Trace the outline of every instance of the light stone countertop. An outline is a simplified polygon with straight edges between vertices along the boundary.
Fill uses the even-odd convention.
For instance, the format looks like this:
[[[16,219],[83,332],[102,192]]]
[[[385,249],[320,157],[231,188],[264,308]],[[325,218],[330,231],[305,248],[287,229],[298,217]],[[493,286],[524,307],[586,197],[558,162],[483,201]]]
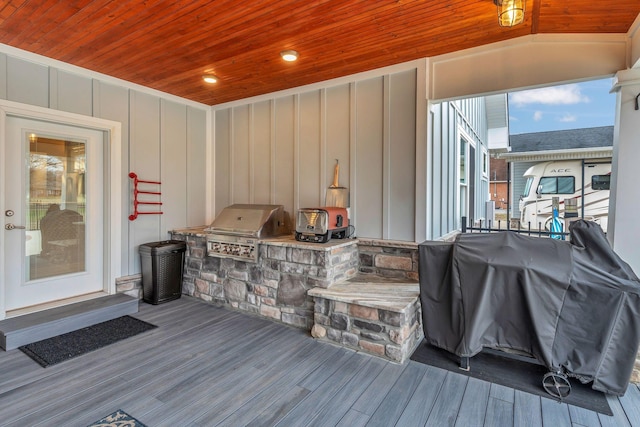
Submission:
[[[301,249],[307,249],[321,251],[329,251],[334,249],[353,245],[358,243],[358,239],[331,239],[329,242],[325,243],[301,242],[296,240],[293,234],[292,234],[282,236],[262,239],[258,239],[258,244],[266,244],[275,246],[296,248]],[[206,230],[207,226],[197,226],[199,227],[194,227],[171,230],[168,232],[172,234],[195,236],[198,237],[206,237],[210,234]]]
[[[402,312],[410,306],[416,299],[419,295],[419,283],[389,283],[367,282],[366,283],[345,281],[331,285],[329,288],[314,288],[308,291],[308,295],[315,297],[328,298],[332,300],[374,308],[397,312]]]

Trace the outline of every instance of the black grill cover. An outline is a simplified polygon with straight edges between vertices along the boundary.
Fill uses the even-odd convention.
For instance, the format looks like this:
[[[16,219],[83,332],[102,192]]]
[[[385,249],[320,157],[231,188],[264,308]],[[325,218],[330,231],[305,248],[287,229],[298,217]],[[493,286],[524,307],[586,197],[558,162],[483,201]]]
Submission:
[[[425,242],[419,245],[420,293],[425,338],[429,343],[460,356],[472,357],[484,347],[513,350],[527,354],[554,371],[562,370],[584,382],[593,381],[592,389],[617,395],[625,394],[640,342],[640,281],[628,265],[614,253],[600,227],[592,222],[580,220],[570,226],[572,242],[530,237],[508,232],[458,235],[455,242]]]

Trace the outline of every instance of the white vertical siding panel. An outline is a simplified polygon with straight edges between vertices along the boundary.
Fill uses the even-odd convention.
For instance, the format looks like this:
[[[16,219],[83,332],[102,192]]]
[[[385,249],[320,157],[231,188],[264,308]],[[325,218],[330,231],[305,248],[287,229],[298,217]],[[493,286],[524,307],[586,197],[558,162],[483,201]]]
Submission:
[[[383,160],[382,173],[382,239],[389,239],[391,217],[390,213],[391,207],[390,194],[391,182],[391,168],[390,164],[391,160],[391,114],[390,112],[391,108],[390,104],[391,100],[390,76],[386,74],[383,78],[383,102],[382,125],[382,156]]]
[[[324,183],[325,191],[322,195],[324,205],[324,197],[326,197],[326,187],[332,184],[336,159],[339,161],[339,185],[346,187],[350,187],[350,125],[351,121],[350,106],[350,93],[349,84],[332,87],[326,90],[326,144],[325,179]]]
[[[50,70],[50,108],[90,116],[93,114],[92,103],[92,80],[87,78],[52,68]]]
[[[8,56],[7,59],[7,99],[13,101],[36,106],[49,107],[49,69],[45,66]]]
[[[294,155],[295,133],[295,96],[287,96],[275,100],[275,119],[274,170],[275,186],[274,203],[283,205],[286,211],[293,217],[296,211],[299,206],[295,206],[294,195]]]
[[[231,204],[230,183],[230,178],[231,170],[229,161],[231,148],[231,109],[224,109],[215,112],[215,183],[216,183],[214,196],[215,202],[215,207],[214,218],[225,207]]]
[[[415,196],[416,190],[416,69],[390,75],[282,97],[236,107],[232,110],[219,110],[215,113],[216,151],[216,204],[227,186],[231,188],[228,193],[234,202],[240,202],[233,194],[243,190],[233,182],[248,176],[251,183],[249,197],[255,203],[281,203],[293,217],[298,208],[324,205],[326,188],[332,183],[335,159],[340,161],[340,184],[350,189],[351,220],[357,236],[414,241],[416,230]],[[246,156],[240,148],[245,140],[249,141]],[[248,131],[241,111],[247,111]],[[387,228],[383,230],[384,218],[387,218]],[[223,162],[233,164],[232,171]]]
[[[162,194],[161,199],[163,204],[161,208],[163,215],[161,215],[161,238],[169,238],[167,232],[174,229],[186,227],[187,223],[187,109],[184,105],[161,99],[161,116],[160,120],[161,128],[160,140],[161,144],[161,164],[160,168],[162,187]]]
[[[253,137],[253,152],[254,160],[253,181],[252,186],[254,190],[254,203],[267,204],[271,203],[270,197],[271,191],[271,109],[270,101],[264,101],[254,104],[253,121],[252,126],[254,130]]]
[[[130,133],[130,169],[137,174],[139,179],[153,181],[160,181],[160,101],[158,97],[131,90],[130,96],[131,110]],[[136,255],[140,244],[158,240],[165,237],[160,233],[160,215],[141,215],[134,221],[130,222],[130,243],[133,250],[130,262],[130,271],[140,272],[140,257]],[[158,201],[158,196],[140,195],[140,200]],[[152,191],[159,189],[158,185],[141,184],[141,189],[146,188]],[[143,206],[139,210],[155,211],[155,207]]]
[[[411,71],[390,75],[390,121],[389,182],[389,239],[412,241],[415,235],[415,211],[416,169],[415,165],[416,151],[416,71]]]
[[[232,153],[231,177],[233,182],[232,187],[232,203],[250,203],[250,180],[251,170],[249,122],[250,105],[233,108],[233,136],[231,149]]]
[[[357,193],[355,222],[357,227],[355,234],[372,238],[382,238],[383,186],[383,79],[375,78],[356,83],[356,116],[355,120],[356,132],[356,179]]]
[[[300,123],[299,130],[299,150],[298,161],[301,166],[299,170],[297,179],[299,183],[299,207],[313,207],[322,206],[320,190],[320,165],[322,161],[321,144],[321,131],[320,122],[321,118],[320,101],[320,91],[312,91],[300,95],[299,114]]]
[[[7,58],[6,54],[0,53],[0,99],[7,100]]]
[[[189,106],[187,109],[187,165],[186,170],[187,194],[186,198],[187,208],[187,226],[192,227],[206,224],[206,169],[207,165],[206,152],[206,125],[207,119],[205,110]]]
[[[446,177],[446,187],[444,191],[446,196],[442,208],[444,213],[445,221],[442,232],[445,234],[454,229],[458,226],[458,216],[459,208],[457,200],[458,190],[458,171],[456,165],[456,161],[458,153],[458,134],[455,110],[446,103],[442,111],[446,112],[446,134],[442,140],[446,155],[443,156],[443,171]]]
[[[132,200],[131,192],[131,179],[127,176],[130,171],[129,158],[130,147],[129,140],[129,89],[93,80],[93,111],[95,116],[104,119],[120,122],[122,126],[121,143],[121,163],[122,177],[112,177],[112,179],[118,181],[121,188],[121,204],[123,211],[123,218],[129,218]],[[134,256],[130,242],[129,228],[130,228],[129,220],[125,219],[122,223],[121,238],[122,245],[121,256],[122,275],[135,274],[130,270],[131,264],[130,259]],[[113,185],[118,185],[114,181]]]

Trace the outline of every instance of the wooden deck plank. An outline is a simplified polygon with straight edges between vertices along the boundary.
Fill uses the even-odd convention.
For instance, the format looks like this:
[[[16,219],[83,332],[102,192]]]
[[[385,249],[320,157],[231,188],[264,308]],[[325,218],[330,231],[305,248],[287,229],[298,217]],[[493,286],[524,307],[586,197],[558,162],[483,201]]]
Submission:
[[[455,425],[461,427],[471,425],[478,422],[480,420],[484,420],[487,410],[487,402],[492,388],[492,384],[475,378],[469,378],[463,397],[462,401]]]
[[[17,389],[11,396],[0,400],[0,411],[14,409],[13,416],[31,411],[37,416],[36,412],[43,411],[54,413],[55,409],[51,408],[50,395],[60,392],[61,383],[68,390],[65,394],[69,402],[57,402],[64,407],[80,403],[74,395],[87,395],[86,390],[81,389],[90,383],[91,387],[104,387],[103,383],[126,372],[131,372],[130,380],[145,374],[150,378],[158,372],[173,372],[178,365],[171,357],[184,358],[187,362],[194,358],[184,351],[190,347],[196,345],[196,351],[200,350],[197,338],[201,331],[182,334],[178,339],[177,347],[183,350],[183,354],[169,355],[165,346],[155,347],[153,353],[145,350],[147,342],[166,344],[161,332],[154,334],[157,330],[144,334],[109,346],[109,351],[114,358],[107,363],[100,363],[101,355],[94,352],[46,369],[41,368],[32,361],[37,370],[50,371],[51,375]],[[213,334],[226,335],[215,325],[209,325]],[[90,365],[84,361],[90,357],[93,361]],[[202,342],[202,349],[206,348],[207,342]],[[131,351],[120,350],[127,347]],[[171,333],[169,338],[173,338],[175,334]],[[181,341],[186,345],[179,345]]]
[[[587,427],[601,427],[597,412],[591,411],[584,408],[573,406],[569,406],[569,412],[572,423]]]
[[[416,364],[410,364],[403,372],[390,390],[386,397],[380,404],[377,409],[372,415],[367,425],[384,427],[394,425],[401,416],[410,399],[413,395],[415,390],[428,370],[427,366]]]
[[[506,401],[494,397],[490,397],[488,401],[486,413],[484,420],[484,425],[507,427],[513,426],[514,421],[513,418],[513,405]]]
[[[541,402],[543,423],[546,426],[551,425],[555,427],[571,427],[571,420],[569,414],[568,405],[545,398],[541,398]]]
[[[255,415],[255,413],[248,413],[248,417],[252,417],[248,423],[235,423],[232,418],[228,424],[226,419],[220,426],[250,425],[253,427],[266,427],[275,425],[279,419],[283,417],[288,413],[309,395],[311,391],[296,385],[291,388],[286,388],[276,394],[271,398],[276,400],[271,404],[266,404],[262,411]]]
[[[323,343],[317,343],[318,345],[312,347],[312,354],[305,357],[304,361],[289,368],[274,382],[264,389],[226,418],[219,423],[223,425],[268,425],[287,413],[311,391],[296,385],[291,388],[291,384],[296,384],[328,360],[332,359],[340,351],[338,347]]]
[[[307,332],[254,316],[205,303],[189,297],[156,306],[141,304],[137,317],[158,325],[156,329],[60,364],[44,369],[18,350],[0,352],[0,426],[87,425],[121,408],[150,427],[174,424],[203,427],[217,425],[330,425],[351,426],[376,425],[384,421],[396,426],[469,424],[488,427],[507,425],[534,427],[548,426],[640,426],[640,390],[633,384],[623,398],[607,397],[615,416],[609,417],[508,388],[483,385],[464,376],[413,362],[399,365],[314,340]],[[482,404],[487,412],[482,416]]]
[[[303,359],[311,355],[316,346],[310,340],[296,343],[270,343],[269,348],[271,366],[264,368],[257,367],[262,363],[248,365],[257,370],[256,374],[251,375],[249,370],[245,371],[250,375],[237,375],[236,381],[226,389],[222,398],[212,402],[208,400],[196,411],[191,412],[201,414],[194,418],[197,425],[212,426],[219,424],[246,403],[259,395],[262,391],[278,381],[284,372],[282,367],[288,365],[292,370]],[[278,353],[276,347],[283,349],[279,357],[275,357]],[[198,403],[204,400],[200,399]]]
[[[366,355],[356,353],[352,353],[350,358],[341,366],[318,387],[309,394],[304,400],[278,421],[276,425],[285,426],[304,424],[304,420],[312,419],[320,413],[325,405],[330,403],[334,395],[342,389],[354,376],[358,370],[365,369],[371,362],[371,357]]]
[[[14,409],[13,417],[20,413],[23,417],[30,411],[37,418],[39,413],[58,413],[64,410],[73,410],[74,407],[83,403],[82,398],[95,395],[86,390],[97,388],[100,395],[102,389],[107,389],[105,382],[111,381],[113,377],[124,376],[117,381],[121,383],[138,378],[136,386],[143,384],[147,381],[157,378],[159,374],[173,372],[182,364],[172,359],[184,359],[185,363],[192,361],[193,357],[188,351],[190,347],[195,347],[194,351],[198,352],[207,347],[209,343],[196,339],[202,332],[198,330],[176,336],[177,330],[159,328],[148,334],[144,334],[109,346],[109,351],[113,358],[106,363],[85,363],[85,359],[100,360],[102,356],[94,352],[44,370],[51,370],[55,373],[39,381],[20,388],[12,397],[15,401],[4,399],[0,402],[0,412],[6,407]],[[168,330],[169,335],[168,339],[177,338],[176,346],[183,351],[172,355],[167,353],[167,347],[162,345],[152,347],[152,351],[146,350],[146,343],[167,344],[161,335]],[[50,396],[60,391],[61,382],[66,391],[63,398],[53,402],[48,401]],[[220,329],[217,324],[209,324],[212,334],[223,336],[228,333]],[[60,408],[53,407],[55,402]],[[267,322],[262,327],[269,326]],[[151,336],[156,331],[160,332]],[[30,398],[25,402],[25,397]]]
[[[383,360],[369,356],[370,359],[366,367],[355,374],[350,381],[335,394],[329,403],[322,408],[310,421],[307,425],[317,427],[334,427],[346,414],[350,409],[355,401],[382,370],[387,363]]]
[[[514,397],[514,427],[542,427],[542,419],[541,400],[540,396],[535,395],[525,392],[519,390],[515,390]]]
[[[365,427],[370,417],[367,415],[355,410],[351,409],[340,421],[335,427]],[[403,424],[397,424],[400,426]]]
[[[429,367],[416,389],[398,421],[397,425],[404,426],[410,426],[425,425],[427,420],[446,377],[447,371],[436,367]]]
[[[128,376],[114,375],[109,369],[118,372],[123,366],[113,366],[103,371],[97,376],[92,376],[90,371],[91,367],[79,367],[72,372],[79,377],[73,382],[64,384],[64,388],[53,391],[62,392],[64,397],[50,403],[48,399],[48,393],[42,395],[44,401],[29,414],[20,418],[19,425],[30,425],[43,414],[56,414],[50,416],[49,421],[53,426],[63,422],[70,417],[75,417],[93,408],[103,406],[112,396],[133,395],[137,393],[150,393],[147,389],[155,391],[162,388],[165,384],[170,384],[173,378],[183,379],[182,373],[187,372],[192,373],[194,366],[198,366],[200,361],[193,357],[193,353],[167,353],[166,348],[164,354],[159,355],[158,360],[152,360],[140,366],[144,358],[133,361],[138,368]],[[206,343],[196,349],[196,353],[204,357],[213,357],[215,353],[206,353]],[[228,358],[233,361],[237,360],[236,354],[230,353]],[[84,393],[73,393],[80,387],[84,387]],[[70,391],[66,391],[66,387],[71,387]],[[32,390],[25,390],[28,395]],[[25,413],[30,409],[24,408]],[[263,328],[269,327],[266,323]]]
[[[625,394],[625,395],[619,398],[620,403],[626,415],[628,420],[633,427],[640,427],[640,391],[637,385],[629,385]]]
[[[507,387],[503,385],[492,383],[490,389],[490,397],[499,399],[510,403],[514,403],[514,389]]]
[[[632,427],[618,398],[613,396],[607,396],[608,403],[613,413],[613,416],[610,416],[602,414],[598,414],[599,420],[602,427]]]
[[[374,413],[380,404],[384,399],[393,385],[402,373],[411,363],[400,365],[389,363],[375,379],[354,404],[352,409],[370,416]]]
[[[241,355],[234,352],[235,357],[230,357],[230,365],[222,366],[214,360],[212,360],[207,371],[185,384],[185,388],[179,392],[164,394],[160,399],[169,407],[173,408],[168,415],[152,414],[149,419],[152,425],[163,423],[170,425],[187,425],[195,423],[203,417],[208,410],[224,408],[225,404],[239,396],[244,392],[253,392],[252,382],[264,380],[268,375],[269,371],[262,371],[254,366],[255,361],[251,357],[272,358],[275,365],[280,366],[287,356],[282,347],[286,347],[280,339],[274,339],[274,334],[265,334],[250,341],[249,348],[259,348],[263,350],[257,355],[249,351],[243,351]],[[186,395],[194,396],[187,402],[183,401]],[[280,333],[285,330],[280,328]],[[224,389],[224,393],[219,392]]]
[[[437,398],[432,411],[425,425],[430,426],[438,427],[455,425],[458,414],[468,379],[468,377],[456,373],[448,372],[441,390]]]

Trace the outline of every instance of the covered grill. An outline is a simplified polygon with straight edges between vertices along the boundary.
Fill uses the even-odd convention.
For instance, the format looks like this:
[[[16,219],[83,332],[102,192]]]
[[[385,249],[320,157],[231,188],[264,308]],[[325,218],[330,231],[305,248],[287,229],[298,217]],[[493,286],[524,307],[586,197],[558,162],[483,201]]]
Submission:
[[[254,262],[258,261],[258,240],[288,234],[290,231],[283,205],[249,204],[234,204],[223,209],[209,227],[204,230],[208,233],[207,240],[207,255],[212,256],[220,256]]]
[[[583,382],[593,382],[592,389],[623,396],[629,382],[640,340],[640,281],[628,265],[612,251],[599,225],[581,219],[571,225],[572,243],[550,239],[532,238],[508,232],[459,235],[455,242],[425,242],[420,245],[420,285],[424,332],[427,342],[464,358],[471,357],[480,352],[483,347],[511,350],[528,355],[547,367],[551,376],[550,389],[543,383],[548,393],[561,398],[567,395],[560,388],[564,383],[571,390],[567,376],[579,378]]]

